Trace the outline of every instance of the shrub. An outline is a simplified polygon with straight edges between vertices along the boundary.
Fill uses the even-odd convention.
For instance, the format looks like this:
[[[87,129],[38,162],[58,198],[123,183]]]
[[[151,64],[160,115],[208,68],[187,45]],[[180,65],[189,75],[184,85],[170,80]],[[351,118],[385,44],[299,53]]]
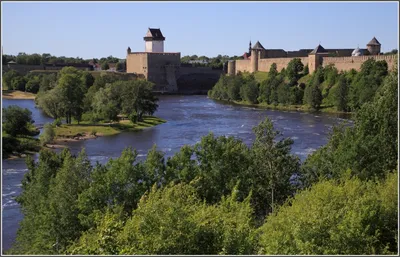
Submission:
[[[54,128],[53,128],[52,124],[48,123],[46,124],[45,124],[43,132],[40,136],[40,141],[43,146],[44,146],[49,143],[53,141],[55,136]]]

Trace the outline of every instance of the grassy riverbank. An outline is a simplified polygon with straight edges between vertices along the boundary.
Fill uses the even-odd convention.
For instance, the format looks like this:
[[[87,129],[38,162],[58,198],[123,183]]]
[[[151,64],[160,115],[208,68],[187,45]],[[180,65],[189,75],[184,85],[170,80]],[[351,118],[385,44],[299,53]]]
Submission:
[[[311,112],[320,112],[324,113],[341,114],[351,115],[352,113],[347,112],[343,112],[337,111],[334,107],[321,105],[321,108],[317,111],[305,105],[280,105],[282,104],[275,105],[269,104],[271,105],[265,104],[267,103],[254,104],[244,101],[229,101],[217,99],[212,99],[226,103],[227,103],[244,106],[260,108],[276,110],[287,111]]]
[[[76,122],[70,125],[63,124],[55,129],[56,138],[55,141],[78,140],[93,138],[100,136],[108,136],[118,134],[124,131],[138,131],[158,125],[166,122],[165,120],[152,116],[144,116],[143,121],[135,124],[128,120],[122,120],[116,123],[95,123],[95,124],[85,121],[78,124]]]
[[[2,90],[2,98],[7,99],[35,99],[36,96],[37,95],[32,93],[15,90]]]

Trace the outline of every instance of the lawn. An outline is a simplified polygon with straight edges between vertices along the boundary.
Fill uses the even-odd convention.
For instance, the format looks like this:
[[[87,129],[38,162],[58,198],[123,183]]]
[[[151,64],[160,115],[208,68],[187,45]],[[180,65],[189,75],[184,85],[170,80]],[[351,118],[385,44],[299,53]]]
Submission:
[[[139,131],[143,129],[155,126],[166,122],[165,120],[152,116],[144,116],[144,120],[142,122],[138,122],[134,124],[129,120],[122,120],[118,122],[114,123],[98,123],[94,124],[87,121],[80,122],[80,124],[74,123],[70,125],[63,124],[55,129],[56,137],[61,138],[71,138],[85,136],[105,136],[114,135],[122,132],[123,131]]]

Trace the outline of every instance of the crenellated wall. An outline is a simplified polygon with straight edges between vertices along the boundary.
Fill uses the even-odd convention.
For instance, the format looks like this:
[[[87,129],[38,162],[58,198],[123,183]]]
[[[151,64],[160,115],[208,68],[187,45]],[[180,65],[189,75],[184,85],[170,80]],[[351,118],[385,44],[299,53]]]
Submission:
[[[359,71],[361,67],[362,63],[363,63],[369,59],[374,59],[377,61],[384,60],[386,61],[388,65],[388,69],[391,70],[394,66],[395,62],[398,58],[398,56],[396,55],[376,55],[374,56],[362,56],[340,57],[323,57],[322,60],[322,66],[324,67],[328,65],[332,64],[340,71],[347,71],[353,69]]]

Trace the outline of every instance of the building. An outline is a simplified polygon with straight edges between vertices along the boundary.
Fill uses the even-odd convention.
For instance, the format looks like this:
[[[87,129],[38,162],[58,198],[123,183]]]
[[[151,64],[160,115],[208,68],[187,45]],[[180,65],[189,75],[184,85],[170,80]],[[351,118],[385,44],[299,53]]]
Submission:
[[[145,52],[132,52],[129,46],[127,50],[126,65],[126,72],[131,73],[142,74],[149,81],[153,82],[155,85],[155,91],[167,91],[172,92],[178,90],[177,83],[177,79],[179,75],[181,61],[180,63],[181,56],[180,52],[164,52],[164,44],[165,38],[159,28],[149,28],[144,38],[145,44]]]
[[[315,49],[301,49],[297,51],[285,51],[282,49],[266,49],[258,40],[252,48],[250,43],[249,53],[243,54],[244,60],[228,61],[228,74],[232,75],[241,72],[255,72],[259,71],[268,72],[272,64],[275,63],[279,71],[287,67],[288,63],[294,58],[299,58],[304,65],[308,65],[310,73],[314,72],[319,66],[335,65],[336,69],[345,71],[353,69],[358,70],[361,68],[362,63],[371,58],[378,60],[385,60],[388,64],[389,69],[393,68],[397,55],[381,55],[381,45],[375,37],[367,44],[367,48],[361,49],[358,47],[354,49],[350,48],[340,49],[326,49],[319,44]]]

